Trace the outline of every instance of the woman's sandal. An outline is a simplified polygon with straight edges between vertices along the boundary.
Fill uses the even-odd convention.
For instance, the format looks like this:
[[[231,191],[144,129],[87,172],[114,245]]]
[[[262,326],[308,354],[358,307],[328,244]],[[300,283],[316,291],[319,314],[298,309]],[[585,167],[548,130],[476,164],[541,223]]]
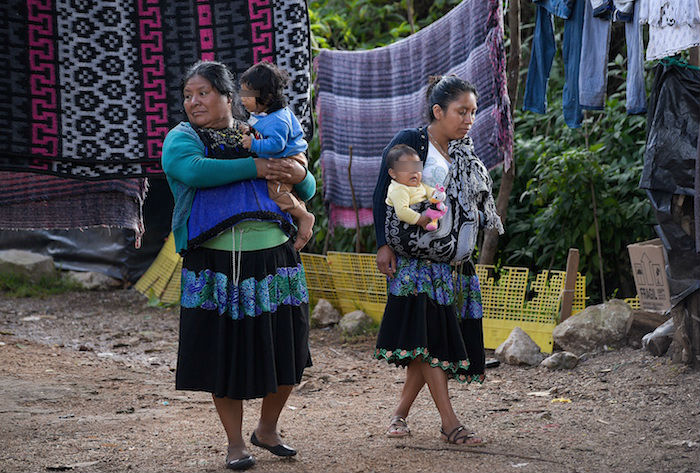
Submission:
[[[395,416],[391,418],[390,425],[386,433],[386,436],[392,438],[399,438],[409,436],[411,433],[406,421],[406,419],[400,416]]]
[[[467,432],[464,426],[460,425],[447,434],[442,427],[439,432],[446,437],[444,441],[451,444],[469,446],[481,446],[486,443],[484,440],[476,436],[475,432]]]

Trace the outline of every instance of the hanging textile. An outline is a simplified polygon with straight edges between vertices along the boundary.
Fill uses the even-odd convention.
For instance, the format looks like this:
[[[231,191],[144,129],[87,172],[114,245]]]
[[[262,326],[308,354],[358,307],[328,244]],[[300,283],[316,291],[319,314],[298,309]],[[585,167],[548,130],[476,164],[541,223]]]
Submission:
[[[444,17],[414,35],[388,46],[367,51],[340,51],[322,50],[316,60],[318,100],[317,105],[325,200],[330,204],[330,224],[355,227],[355,217],[352,194],[348,178],[349,149],[352,145],[352,181],[360,218],[360,225],[372,224],[372,197],[380,166],[382,150],[399,130],[425,123],[425,93],[429,75],[453,73],[472,82],[479,92],[479,109],[471,134],[479,157],[489,169],[503,162],[509,168],[512,152],[512,125],[506,83],[505,57],[503,45],[503,14],[501,0],[464,0]]]
[[[647,104],[644,73],[642,27],[639,21],[639,2],[614,2],[610,0],[598,1],[603,9],[600,15],[596,15],[591,2],[585,1],[585,9],[578,84],[579,88],[579,101],[582,108],[594,110],[604,110],[607,95],[609,55],[612,21],[624,22],[626,47],[627,51],[626,106],[628,114],[646,114]]]
[[[310,135],[311,121],[309,105],[310,63],[308,13],[304,0],[196,0],[85,0],[77,3],[67,0],[9,0],[1,6],[0,42],[5,46],[0,52],[0,63],[13,66],[0,68],[0,144],[0,170],[30,172],[87,180],[115,179],[161,175],[160,158],[162,141],[169,128],[183,119],[180,79],[186,68],[200,58],[220,60],[238,74],[260,60],[273,61],[290,73],[289,102]]]
[[[553,15],[566,19],[562,41],[562,56],[565,72],[565,80],[562,96],[564,120],[571,129],[580,127],[583,117],[582,108],[579,102],[579,74],[584,15],[584,3],[589,0],[532,0],[536,5],[536,21],[523,101],[523,109],[541,114],[546,113],[547,105],[546,95],[549,77],[556,50]]]
[[[102,226],[123,228],[132,230],[139,235],[143,233],[142,207],[145,200],[146,186],[146,179],[131,179],[89,182],[38,174],[0,172],[0,229],[64,229]]]
[[[638,0],[640,4],[640,15],[639,22],[649,24],[649,39],[646,52],[646,61],[661,59],[667,56],[672,56],[682,51],[693,47],[700,46],[700,2],[696,0]]]
[[[163,176],[160,164],[162,141],[169,129],[184,118],[180,79],[188,67],[200,58],[220,60],[238,74],[260,60],[272,61],[289,72],[291,81],[287,94],[291,106],[310,137],[312,126],[309,100],[310,86],[310,37],[307,6],[304,0],[80,0],[9,0],[0,4],[0,41],[4,46],[0,51],[0,82],[0,172],[0,184],[5,194],[7,183],[12,183],[11,195],[0,196],[0,203],[12,202],[12,209],[0,209],[0,228],[59,228],[101,225],[141,228],[138,222],[145,183],[104,183],[112,180]],[[101,182],[80,185],[62,178]],[[82,204],[92,202],[84,213]]]

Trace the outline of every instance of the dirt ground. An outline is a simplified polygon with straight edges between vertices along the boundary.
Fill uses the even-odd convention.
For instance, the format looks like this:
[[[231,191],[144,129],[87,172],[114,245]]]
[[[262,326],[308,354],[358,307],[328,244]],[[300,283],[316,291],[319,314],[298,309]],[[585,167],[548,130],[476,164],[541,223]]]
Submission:
[[[505,365],[489,370],[484,385],[451,385],[452,400],[459,417],[489,442],[480,448],[450,446],[438,440],[439,418],[426,389],[421,393],[408,419],[414,435],[405,439],[388,439],[383,435],[402,384],[403,371],[372,359],[373,339],[343,345],[336,330],[313,329],[310,340],[314,366],[306,371],[303,383],[293,392],[280,421],[285,441],[300,451],[296,460],[284,461],[249,445],[258,462],[255,471],[326,472],[409,471],[568,472],[607,471],[700,472],[700,373],[630,348],[587,355],[575,370],[551,372],[540,368],[524,368]],[[178,310],[149,307],[145,298],[131,289],[107,292],[79,292],[42,299],[13,299],[0,295],[0,471],[224,471],[225,437],[208,394],[174,390]],[[260,401],[245,403],[244,433],[252,433]]]

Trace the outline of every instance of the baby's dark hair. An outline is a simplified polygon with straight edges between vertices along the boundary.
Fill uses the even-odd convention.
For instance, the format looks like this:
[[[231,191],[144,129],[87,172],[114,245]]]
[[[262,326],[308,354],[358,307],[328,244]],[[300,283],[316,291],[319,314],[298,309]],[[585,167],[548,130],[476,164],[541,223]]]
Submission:
[[[269,113],[279,110],[287,105],[287,100],[284,93],[286,87],[289,81],[289,76],[287,72],[273,64],[266,61],[262,61],[248,68],[240,77],[239,83],[244,84],[250,89],[259,92],[255,102],[266,107],[266,112]]]
[[[456,100],[459,96],[465,92],[471,92],[478,100],[478,93],[474,85],[467,81],[455,75],[450,75],[446,76],[430,76],[426,93],[427,113],[427,119],[431,122],[435,120],[433,109],[433,105],[438,104],[443,110],[447,110],[450,103]]]
[[[390,149],[387,153],[386,158],[386,164],[389,169],[393,169],[395,164],[402,156],[407,155],[414,155],[418,156],[418,154],[414,148],[405,144],[397,144]]]

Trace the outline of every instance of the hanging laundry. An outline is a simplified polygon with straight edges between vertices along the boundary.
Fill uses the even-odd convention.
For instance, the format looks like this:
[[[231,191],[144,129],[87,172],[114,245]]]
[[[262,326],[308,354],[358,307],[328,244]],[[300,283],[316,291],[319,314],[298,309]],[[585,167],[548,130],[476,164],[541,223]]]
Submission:
[[[564,18],[565,22],[562,49],[562,54],[565,71],[565,82],[563,92],[563,113],[565,121],[569,127],[574,128],[580,127],[583,118],[582,109],[579,103],[579,73],[585,0],[534,0],[537,6],[536,21],[530,60],[525,88],[523,109],[537,113],[545,113],[547,108],[546,92],[553,60],[556,49],[554,31],[553,15]]]
[[[596,17],[596,4],[606,2],[585,0],[585,9],[581,52],[579,82],[579,102],[584,109],[599,110],[604,109],[607,87],[609,55],[609,49],[611,37],[611,24],[615,19],[614,15]],[[627,57],[626,108],[628,114],[641,114],[646,112],[647,104],[645,89],[642,34],[639,22],[639,11],[640,5],[633,1],[625,2],[624,8],[631,7],[632,21],[625,22],[625,36],[627,47]]]
[[[594,17],[606,20],[621,21],[628,22],[633,21],[635,0],[590,0],[591,5],[593,10],[592,13]]]
[[[696,0],[640,0],[640,15],[639,22],[649,24],[649,39],[646,54],[646,60],[655,60],[674,55],[689,48],[700,45],[700,2]]]

